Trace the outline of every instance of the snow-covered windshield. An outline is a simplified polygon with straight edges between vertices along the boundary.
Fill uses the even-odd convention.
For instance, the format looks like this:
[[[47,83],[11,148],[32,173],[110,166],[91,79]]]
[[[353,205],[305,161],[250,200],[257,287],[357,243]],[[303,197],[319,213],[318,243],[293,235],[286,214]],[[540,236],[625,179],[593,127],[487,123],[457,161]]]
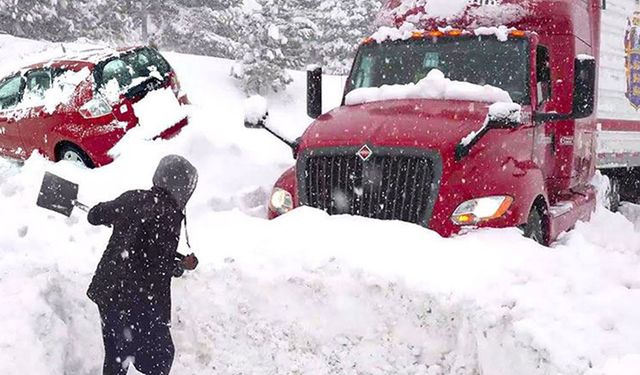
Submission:
[[[524,104],[529,101],[529,54],[528,41],[524,39],[510,39],[504,42],[500,41],[494,36],[470,36],[466,37],[446,37],[435,39],[430,38],[390,41],[365,45],[360,49],[348,83],[347,92],[360,88],[416,83],[425,78],[430,71],[437,69],[443,72],[448,79],[482,85],[489,85],[503,89],[509,93],[514,102]]]

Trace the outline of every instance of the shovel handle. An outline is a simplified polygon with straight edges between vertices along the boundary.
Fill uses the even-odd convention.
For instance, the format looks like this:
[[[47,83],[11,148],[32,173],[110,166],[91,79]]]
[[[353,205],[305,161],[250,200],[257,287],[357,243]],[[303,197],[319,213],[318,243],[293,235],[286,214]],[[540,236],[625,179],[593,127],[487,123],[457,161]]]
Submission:
[[[79,209],[85,212],[89,212],[90,208],[90,207],[76,200],[74,200],[73,203],[74,206]]]

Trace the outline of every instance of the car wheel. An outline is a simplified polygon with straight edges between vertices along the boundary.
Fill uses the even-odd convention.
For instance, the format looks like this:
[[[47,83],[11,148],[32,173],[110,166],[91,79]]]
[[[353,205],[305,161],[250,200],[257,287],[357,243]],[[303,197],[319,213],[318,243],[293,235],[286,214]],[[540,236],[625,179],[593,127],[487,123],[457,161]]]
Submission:
[[[546,237],[547,239],[545,226],[544,219],[538,208],[534,207],[531,211],[528,217],[527,223],[524,230],[524,235],[529,238],[542,245],[546,246],[547,244]]]
[[[57,157],[57,161],[61,161],[63,160],[68,161],[86,166],[88,168],[95,168],[93,163],[86,153],[79,148],[75,146],[71,145],[62,145],[59,150]]]

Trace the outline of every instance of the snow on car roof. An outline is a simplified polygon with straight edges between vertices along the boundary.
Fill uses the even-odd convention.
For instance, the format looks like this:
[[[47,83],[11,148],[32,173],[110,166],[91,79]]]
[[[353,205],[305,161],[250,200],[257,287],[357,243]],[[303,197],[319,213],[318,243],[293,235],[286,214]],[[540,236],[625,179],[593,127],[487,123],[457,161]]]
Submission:
[[[139,46],[129,46],[131,47],[113,48],[109,48],[109,47],[70,51],[61,56],[27,66],[20,70],[24,70],[33,69],[50,66],[63,66],[75,70],[79,70],[85,67],[89,67],[97,64],[109,58],[123,54],[134,50],[141,47]]]

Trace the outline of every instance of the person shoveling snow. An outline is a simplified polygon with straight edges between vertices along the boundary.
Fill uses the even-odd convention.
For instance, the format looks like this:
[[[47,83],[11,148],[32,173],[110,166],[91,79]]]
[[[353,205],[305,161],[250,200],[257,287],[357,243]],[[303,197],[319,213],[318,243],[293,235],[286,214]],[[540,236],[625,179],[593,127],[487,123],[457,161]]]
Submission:
[[[197,170],[184,158],[171,154],[161,160],[153,178],[153,187],[149,190],[135,190],[126,192],[113,201],[98,204],[88,212],[88,221],[93,225],[113,226],[113,232],[86,295],[97,305],[101,316],[105,351],[103,375],[125,375],[130,365],[148,375],[169,375],[174,355],[174,347],[169,327],[171,315],[171,280],[173,276],[179,277],[185,270],[194,270],[199,262],[193,253],[183,258],[177,252],[181,231],[181,224],[185,219],[185,207],[196,187],[198,177]]]

